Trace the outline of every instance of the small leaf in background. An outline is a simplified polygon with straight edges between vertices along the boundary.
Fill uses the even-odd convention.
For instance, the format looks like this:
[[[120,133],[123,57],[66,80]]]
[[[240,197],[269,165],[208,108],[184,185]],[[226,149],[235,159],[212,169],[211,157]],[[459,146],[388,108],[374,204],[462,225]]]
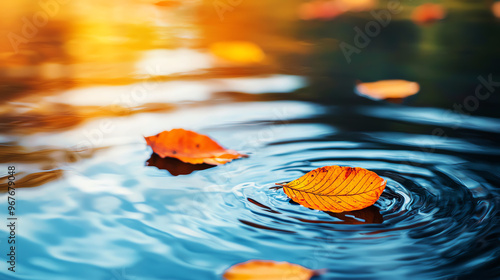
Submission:
[[[246,64],[249,63],[257,63],[262,61],[265,59],[265,55],[261,48],[255,44],[251,42],[241,41],[228,41],[224,42],[218,42],[211,44],[210,49],[211,53],[220,58],[233,62],[242,63]]]
[[[419,92],[420,88],[419,83],[402,80],[383,80],[381,81],[365,83],[361,83],[356,86],[356,92],[360,95],[371,98],[376,100],[391,99],[401,99],[415,94]]]
[[[194,164],[200,164],[204,163],[212,165],[220,165],[242,157],[246,157],[246,155],[237,152],[233,150],[225,149],[212,139],[205,135],[199,134],[192,131],[181,129],[172,129],[174,130],[162,132],[155,136],[145,137],[146,142],[153,150],[153,152],[163,158],[167,157],[176,158],[184,162]]]
[[[500,18],[500,1],[497,1],[493,3],[492,7],[492,11],[495,17]]]
[[[431,23],[437,21],[444,19],[446,15],[446,11],[442,5],[430,3],[426,3],[415,8],[415,9],[412,14],[412,17],[413,21],[419,24]]]
[[[318,168],[289,183],[283,184],[276,184],[282,186],[286,195],[294,201],[306,207],[318,210],[327,211],[338,213],[348,211],[359,210],[373,205],[379,198],[386,186],[386,181],[373,172],[362,168],[356,167],[327,166]]]
[[[223,276],[225,280],[308,280],[316,274],[314,270],[308,269],[299,265],[293,264],[286,262],[265,261],[257,260],[252,260],[247,262],[235,265],[228,269]]]

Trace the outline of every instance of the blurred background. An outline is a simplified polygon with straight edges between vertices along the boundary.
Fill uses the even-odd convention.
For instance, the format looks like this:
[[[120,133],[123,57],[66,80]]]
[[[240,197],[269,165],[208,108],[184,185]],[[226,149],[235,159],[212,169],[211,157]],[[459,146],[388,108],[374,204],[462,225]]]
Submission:
[[[434,10],[424,11],[420,22],[415,19],[415,11],[424,1],[385,1],[369,0],[345,1],[291,1],[284,4],[278,1],[150,1],[146,0],[98,2],[56,1],[46,0],[36,4],[30,1],[16,1],[12,3],[2,3],[2,10],[7,11],[1,19],[0,74],[2,80],[3,118],[19,103],[36,103],[66,90],[94,86],[136,84],[151,75],[163,80],[195,80],[235,77],[251,77],[274,74],[297,75],[307,79],[307,83],[299,90],[288,92],[286,99],[304,99],[335,104],[364,102],[352,94],[356,81],[366,82],[390,79],[404,79],[419,82],[423,91],[409,101],[412,106],[434,106],[449,108],[455,103],[462,103],[465,97],[474,92],[478,84],[477,76],[498,73],[499,54],[497,50],[499,22],[495,15],[500,9],[493,1],[437,1],[444,13],[436,17]],[[389,24],[377,28],[365,46],[355,47],[356,26],[365,32],[368,22],[377,21],[372,10],[384,18],[392,2],[398,3],[397,13],[390,12]],[[235,41],[251,43],[248,53],[245,49],[229,58],[214,51],[214,43]],[[481,104],[475,114],[494,115],[499,96],[495,94]],[[359,50],[346,57],[341,47],[342,41]],[[150,73],[146,70],[148,65],[160,68]],[[61,99],[53,98],[50,103],[64,103]],[[263,53],[256,56],[251,47]],[[225,52],[235,47],[227,44]],[[79,108],[66,108],[75,113]],[[55,117],[57,110],[50,113]]]
[[[345,164],[372,168],[390,180],[389,193],[375,211],[386,218],[382,226],[395,227],[408,214],[407,224],[426,222],[431,215],[443,224],[473,219],[488,222],[484,227],[476,225],[477,235],[462,231],[465,237],[456,243],[439,243],[449,255],[428,255],[436,247],[415,248],[411,250],[448,265],[437,269],[426,260],[400,268],[385,267],[399,277],[408,277],[417,269],[422,277],[450,277],[455,273],[489,276],[499,272],[492,264],[498,239],[498,190],[500,114],[500,3],[489,0],[400,1],[392,0],[290,0],[286,1],[224,0],[114,0],[102,1],[40,0],[1,1],[0,34],[0,164],[17,166],[19,187],[37,187],[25,192],[18,213],[27,225],[20,231],[25,270],[11,279],[65,278],[73,269],[88,279],[132,279],[122,274],[140,275],[146,266],[148,279],[218,279],[225,267],[248,258],[283,259],[318,269],[340,261],[328,256],[317,257],[312,265],[299,255],[319,246],[316,239],[307,243],[293,255],[282,248],[238,239],[230,234],[233,224],[242,232],[257,230],[255,238],[273,239],[264,233],[272,228],[303,233],[306,240],[313,229],[300,229],[295,219],[292,228],[254,217],[218,216],[233,206],[243,211],[256,207],[247,198],[299,215],[280,195],[276,206],[267,184],[292,179],[310,169],[329,164]],[[238,161],[224,169],[184,166],[179,162],[157,162],[141,138],[177,127],[191,129],[211,136],[224,146],[251,154],[250,158]],[[431,206],[448,214],[416,210],[442,196],[440,187],[452,184],[462,191],[453,203]],[[395,248],[424,236],[438,235],[434,225],[413,234],[403,225],[406,240],[394,243]],[[187,214],[190,196],[200,188],[218,186],[210,195],[199,197],[195,206],[201,211]],[[385,278],[379,270],[361,269],[355,277]],[[346,272],[339,268],[323,277],[341,277]],[[470,260],[470,272],[461,272],[457,267]],[[101,248],[79,251],[82,245],[92,243]],[[206,234],[225,237],[204,240],[192,241]],[[453,177],[469,173],[474,183]],[[462,211],[449,208],[468,200]],[[404,215],[391,223],[390,212]],[[363,261],[375,266],[374,254]],[[484,243],[470,253],[476,239]],[[214,192],[222,202],[213,206]],[[6,192],[6,175],[2,180],[2,192]],[[199,253],[217,258],[210,262]],[[383,80],[402,80],[394,82],[371,84]],[[453,166],[443,172],[437,165]],[[454,220],[455,210],[465,215]],[[184,220],[186,214],[201,220]],[[428,175],[428,183],[416,182]],[[413,192],[420,186],[426,193]],[[299,241],[287,236],[286,242]],[[256,183],[257,190],[246,189]],[[457,246],[459,253],[448,251]],[[412,209],[419,213],[404,214]]]

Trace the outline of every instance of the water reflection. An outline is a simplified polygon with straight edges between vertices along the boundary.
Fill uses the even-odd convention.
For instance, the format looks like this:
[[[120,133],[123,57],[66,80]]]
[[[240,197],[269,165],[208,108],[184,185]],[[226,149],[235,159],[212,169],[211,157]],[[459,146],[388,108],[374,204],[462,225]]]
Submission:
[[[382,214],[381,216],[380,210],[377,206],[373,205],[367,208],[359,210],[340,213],[326,213],[329,215],[337,218],[348,224],[381,224],[384,220]]]
[[[15,174],[14,179],[16,185],[9,185],[9,176],[5,176],[0,178],[0,193],[6,193],[9,189],[9,187],[20,188],[31,188],[40,186],[51,182],[57,180],[61,178],[63,174],[63,170],[52,170],[50,171],[40,172],[28,174],[22,172]]]
[[[186,175],[190,174],[195,171],[199,170],[203,170],[215,167],[214,165],[204,164],[192,164],[183,162],[177,159],[173,158],[165,157],[167,158],[161,158],[158,154],[152,153],[150,158],[146,162],[146,166],[154,166],[160,169],[167,170],[172,176]]]
[[[292,218],[305,223],[322,224],[382,224],[384,220],[382,215],[381,215],[379,207],[372,205],[372,206],[359,210],[340,213],[336,213],[330,212],[325,211],[324,213],[341,221],[337,221],[319,220],[315,220],[290,216]],[[265,211],[275,214],[283,214],[251,198],[247,198],[248,201],[257,206],[261,208]],[[293,205],[300,207],[299,204],[290,199],[288,202]],[[249,222],[245,223],[248,224]]]
[[[294,233],[296,232],[271,227],[244,220],[242,220],[240,219],[239,221],[244,224],[248,226],[260,229],[275,231],[279,232],[290,233]]]

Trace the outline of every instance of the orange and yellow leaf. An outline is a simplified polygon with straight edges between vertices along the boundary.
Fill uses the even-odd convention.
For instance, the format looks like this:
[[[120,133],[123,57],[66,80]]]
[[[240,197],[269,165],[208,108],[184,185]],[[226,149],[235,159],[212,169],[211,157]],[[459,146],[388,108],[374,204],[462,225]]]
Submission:
[[[313,170],[299,178],[287,184],[277,184],[282,186],[286,195],[294,201],[306,207],[318,210],[336,212],[336,213],[363,209],[372,205],[378,200],[386,185],[386,181],[373,172],[362,168],[356,167],[327,166]]]
[[[299,265],[293,264],[286,262],[279,262],[269,261],[254,260],[235,265],[228,269],[223,276],[225,280],[308,280],[316,274],[315,271],[306,268]]]
[[[238,153],[237,151],[226,149],[207,136],[192,131],[181,129],[174,129],[170,131],[165,131],[153,136],[145,137],[146,142],[152,148],[154,153],[158,154],[161,158],[169,157],[176,158],[184,162],[194,164],[200,164],[204,163],[214,165],[220,165],[242,157],[246,157],[246,155]]]

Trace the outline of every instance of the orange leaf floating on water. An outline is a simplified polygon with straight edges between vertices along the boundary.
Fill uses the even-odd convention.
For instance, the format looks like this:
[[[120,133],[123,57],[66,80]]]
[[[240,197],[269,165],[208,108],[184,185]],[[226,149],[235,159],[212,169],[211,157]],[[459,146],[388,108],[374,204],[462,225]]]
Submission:
[[[436,21],[443,19],[446,15],[446,12],[442,5],[430,3],[426,3],[426,4],[421,5],[416,8],[415,9],[412,14],[412,18],[414,22],[421,24],[428,23]]]
[[[279,262],[269,261],[254,260],[235,265],[228,269],[223,276],[225,280],[308,280],[316,274],[315,271],[306,268],[299,265],[293,264],[286,262]]]
[[[174,129],[170,131],[165,131],[153,136],[145,137],[147,143],[153,150],[157,154],[162,158],[169,157],[176,158],[184,162],[194,164],[200,164],[204,163],[214,165],[219,165],[227,163],[237,158],[246,157],[246,155],[237,152],[233,150],[225,149],[216,142],[207,136],[196,133],[192,131],[181,129]]]
[[[210,49],[211,53],[223,59],[234,62],[241,63],[257,63],[263,61],[265,57],[264,53],[260,47],[253,43],[244,41],[227,41],[225,42],[218,42],[211,44]]]
[[[356,167],[327,166],[313,170],[299,178],[287,184],[276,184],[282,186],[286,195],[294,201],[306,207],[324,211],[339,212],[358,210],[368,207],[374,204],[379,198],[386,186],[386,181],[373,172],[362,168]]]
[[[419,83],[402,80],[385,80],[381,81],[366,83],[361,83],[356,86],[356,89],[359,94],[378,100],[387,99],[393,99],[404,98],[415,94],[419,92],[420,88]]]

